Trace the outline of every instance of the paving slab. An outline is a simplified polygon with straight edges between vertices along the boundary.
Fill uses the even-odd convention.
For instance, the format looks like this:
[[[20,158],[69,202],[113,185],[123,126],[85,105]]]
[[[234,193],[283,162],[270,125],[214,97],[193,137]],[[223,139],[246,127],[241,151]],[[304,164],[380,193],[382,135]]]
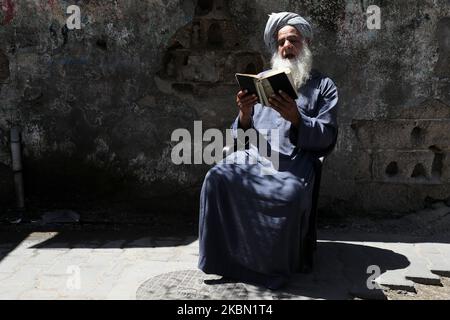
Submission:
[[[75,234],[70,241],[57,236],[55,232],[39,232],[28,235],[16,244],[6,241],[7,246],[0,249],[0,299],[136,299],[140,288],[154,278],[176,272],[194,275],[198,279],[211,277],[203,274],[197,269],[198,253],[198,239],[194,237],[164,237],[138,236],[128,239],[107,237],[103,240],[92,240],[92,235],[89,240],[77,239]],[[335,299],[385,299],[385,290],[403,290],[412,293],[416,292],[416,285],[439,286],[443,275],[450,276],[450,243],[420,242],[377,242],[374,238],[369,241],[319,240],[314,271],[309,274],[296,274],[286,288],[274,291],[244,283],[234,286],[224,287],[218,284],[212,292],[240,288],[245,288],[246,299],[278,300]],[[381,274],[374,281],[381,286],[373,290],[368,284],[372,275],[369,266],[379,266]],[[80,288],[73,288],[70,281],[75,276],[73,267],[79,271],[80,281]],[[181,279],[186,282],[180,292],[186,296],[194,294],[195,290],[187,288],[189,281]]]

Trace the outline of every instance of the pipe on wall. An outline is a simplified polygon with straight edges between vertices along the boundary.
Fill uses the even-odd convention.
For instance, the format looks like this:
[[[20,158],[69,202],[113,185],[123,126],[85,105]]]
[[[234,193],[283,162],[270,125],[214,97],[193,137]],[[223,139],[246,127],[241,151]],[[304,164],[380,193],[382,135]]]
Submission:
[[[22,212],[25,208],[24,192],[23,173],[22,159],[21,136],[21,132],[19,127],[16,126],[11,128],[11,133],[10,137],[11,145],[12,167],[13,172],[14,176],[14,183],[16,198],[16,206],[18,211]]]

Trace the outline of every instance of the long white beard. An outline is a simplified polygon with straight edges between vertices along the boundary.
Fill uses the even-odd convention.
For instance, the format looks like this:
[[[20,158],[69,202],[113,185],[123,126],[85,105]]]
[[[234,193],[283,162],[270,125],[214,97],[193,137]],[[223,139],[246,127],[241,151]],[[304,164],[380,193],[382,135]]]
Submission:
[[[289,68],[293,77],[294,83],[298,90],[309,78],[313,60],[311,51],[304,41],[302,49],[299,55],[295,59],[291,59],[283,58],[277,51],[273,56],[271,60],[272,69]]]

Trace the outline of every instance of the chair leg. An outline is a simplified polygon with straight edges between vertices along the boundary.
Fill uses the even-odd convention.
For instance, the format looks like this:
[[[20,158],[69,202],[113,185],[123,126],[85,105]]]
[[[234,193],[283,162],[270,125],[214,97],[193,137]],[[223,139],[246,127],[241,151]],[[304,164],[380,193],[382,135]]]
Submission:
[[[312,195],[312,202],[310,215],[309,220],[309,224],[307,233],[304,239],[301,239],[302,243],[300,245],[301,250],[300,255],[301,266],[300,267],[300,272],[311,272],[314,266],[314,258],[315,252],[317,248],[317,213],[318,201],[320,186],[322,165],[321,161],[317,160],[315,164],[315,177],[313,190]]]

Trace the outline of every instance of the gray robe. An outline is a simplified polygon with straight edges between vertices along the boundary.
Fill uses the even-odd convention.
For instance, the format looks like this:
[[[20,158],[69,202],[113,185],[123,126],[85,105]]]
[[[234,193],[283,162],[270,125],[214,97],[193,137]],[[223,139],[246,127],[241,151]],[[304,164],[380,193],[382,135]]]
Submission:
[[[314,161],[333,147],[337,136],[337,88],[330,78],[325,77],[316,71],[312,71],[311,76],[298,92],[299,97],[296,101],[301,117],[298,131],[274,109],[257,104],[253,107],[252,126],[255,130],[279,128],[278,146],[271,145],[271,136],[267,137],[267,143],[273,152],[279,152],[279,165],[273,174],[264,173],[260,168],[268,166],[268,158],[261,157],[256,147],[251,145],[249,149],[234,152],[208,171],[203,183],[200,198],[199,233],[199,269],[208,274],[216,274],[242,281],[263,285],[269,287],[278,287],[288,281],[289,277],[298,270],[302,258],[299,253],[301,244],[305,237],[308,227],[311,208],[314,179]],[[234,132],[240,127],[238,117],[231,126]]]

